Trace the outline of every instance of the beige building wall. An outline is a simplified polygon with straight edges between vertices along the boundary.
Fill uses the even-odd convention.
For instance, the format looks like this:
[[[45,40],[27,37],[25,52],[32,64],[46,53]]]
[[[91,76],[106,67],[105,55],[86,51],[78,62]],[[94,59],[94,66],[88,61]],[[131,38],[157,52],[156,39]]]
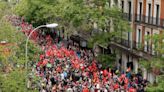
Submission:
[[[133,62],[134,70],[135,73],[138,73],[139,63],[138,64],[138,59],[137,58],[133,58]]]
[[[139,4],[142,3],[142,7],[141,16],[142,16],[141,18],[142,22],[136,22],[135,19],[139,19],[139,16],[134,17],[134,20],[135,21],[130,21],[129,20],[130,24],[134,24],[135,25],[131,25],[133,30],[133,36],[131,31],[130,36],[130,40],[133,41],[137,42],[141,42],[143,47],[144,52],[148,53],[149,54],[155,54],[154,48],[154,44],[153,44],[152,40],[146,40],[146,36],[152,36],[156,34],[160,34],[164,28],[161,28],[161,25],[159,26],[157,26],[156,21],[156,17],[164,19],[164,0],[118,0],[119,2],[118,7],[122,8],[122,1],[124,1],[124,10],[123,8],[124,13],[128,14],[129,12],[129,6],[128,2],[131,1],[131,14],[139,15],[140,13],[140,8]],[[121,68],[124,70],[128,69],[127,68],[127,64],[128,60],[127,56],[127,52],[121,51],[117,57],[117,62],[120,57],[122,57],[122,64]],[[149,73],[147,70],[142,68],[143,74],[145,79],[147,79],[152,83],[153,83],[155,78],[153,74],[154,73]],[[139,58],[131,57],[134,55],[130,55],[130,58],[132,58],[133,66],[134,67],[133,71],[137,73],[138,72],[138,68],[141,68],[139,64]],[[151,5],[150,14],[150,23],[148,23],[149,8],[149,4]],[[159,19],[158,23],[164,25],[164,21],[160,20]],[[159,14],[157,17],[157,5],[159,5]],[[128,39],[128,33],[122,33],[126,35],[127,36],[123,39]],[[139,35],[139,28],[141,32],[140,33]],[[111,1],[114,2],[113,0]],[[144,22],[142,21],[145,20]]]

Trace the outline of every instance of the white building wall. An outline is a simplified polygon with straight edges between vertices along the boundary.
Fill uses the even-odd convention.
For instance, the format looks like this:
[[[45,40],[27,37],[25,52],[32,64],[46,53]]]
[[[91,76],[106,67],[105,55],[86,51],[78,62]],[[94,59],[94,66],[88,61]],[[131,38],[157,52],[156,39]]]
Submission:
[[[127,68],[127,60],[128,62],[127,55],[124,53],[122,53],[122,68],[125,72]]]
[[[118,6],[121,10],[122,4],[122,2],[121,4],[122,0],[118,0]]]
[[[120,55],[121,52],[116,55],[117,68],[118,69],[122,66],[119,64],[119,60],[121,57],[121,53]]]
[[[131,15],[133,12],[133,0],[123,0],[124,2],[124,12],[127,13],[129,12],[129,6],[128,2],[131,1]]]
[[[155,75],[152,73],[148,73],[147,78],[147,79],[150,83],[154,83],[155,79]]]
[[[114,5],[114,0],[111,0],[110,5],[112,8]]]
[[[137,58],[133,58],[133,62],[134,72],[137,73],[138,71],[139,66],[138,59]]]
[[[147,70],[144,68],[142,68],[143,76],[144,79],[147,79]]]
[[[137,11],[137,15],[141,14],[140,13],[140,7],[141,9],[140,4],[141,2],[142,4],[142,9],[141,16],[142,16],[143,12],[143,0],[138,0],[138,2],[135,2],[138,4]],[[138,21],[140,17],[138,15],[137,17]],[[141,17],[141,18],[142,18],[142,17]]]
[[[124,12],[127,13],[128,13],[128,4],[127,0],[124,0]]]
[[[146,16],[146,21],[148,24],[148,20],[149,8],[149,4],[151,4],[151,11],[150,9],[151,13],[150,13],[152,17],[152,8],[153,4],[152,6],[152,0],[147,0],[146,5],[146,14],[147,18]],[[152,21],[151,17],[150,20],[151,21]]]
[[[161,0],[154,0],[154,13],[153,18],[154,16],[153,20],[153,24],[157,24],[156,19],[156,17],[160,18],[160,14],[161,8],[160,10],[161,6]],[[157,12],[157,5],[159,5],[159,16],[156,16]],[[158,20],[158,24],[160,24],[160,20]]]
[[[160,10],[161,6],[160,8],[161,4],[161,0],[154,0],[154,15],[152,16],[156,17],[156,7],[157,9],[156,5],[159,5],[159,16],[157,17],[160,17],[160,12],[161,8]]]

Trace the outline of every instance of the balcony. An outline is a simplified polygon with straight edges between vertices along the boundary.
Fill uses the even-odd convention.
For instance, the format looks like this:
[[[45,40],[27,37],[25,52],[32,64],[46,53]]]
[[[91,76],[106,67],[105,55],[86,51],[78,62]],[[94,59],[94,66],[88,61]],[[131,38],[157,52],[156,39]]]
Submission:
[[[122,15],[124,19],[128,21],[132,21],[132,14],[127,13],[123,13],[123,15]]]
[[[152,56],[153,48],[152,50],[152,45],[142,44],[134,41],[130,41],[122,38],[113,38],[112,41],[111,46],[113,46],[115,48],[119,48],[124,51],[134,55],[138,57],[141,57],[146,59],[150,59]]]
[[[152,45],[148,44],[144,44],[134,41],[133,42],[133,46],[131,47],[135,50],[141,51],[145,53],[151,54],[152,55],[153,48],[152,50]]]
[[[154,17],[148,16],[137,14],[135,16],[135,22],[140,23],[148,24],[149,25],[159,27],[164,28],[164,19]]]
[[[127,48],[131,48],[130,47],[131,42],[127,40],[122,38],[117,38],[119,37],[116,38],[115,36],[112,40],[112,41],[124,46]]]

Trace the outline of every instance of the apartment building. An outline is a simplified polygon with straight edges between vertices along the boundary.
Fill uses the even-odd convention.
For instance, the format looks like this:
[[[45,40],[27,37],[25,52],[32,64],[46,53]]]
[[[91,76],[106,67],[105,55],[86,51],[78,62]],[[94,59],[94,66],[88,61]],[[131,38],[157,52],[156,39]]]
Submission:
[[[125,70],[128,68],[126,67],[131,67],[134,72],[138,72],[138,68],[140,68],[142,71],[145,79],[148,79],[152,84],[154,81],[154,77],[155,75],[153,73],[149,72],[138,64],[141,58],[148,60],[150,60],[156,53],[154,50],[154,45],[152,41],[150,40],[146,40],[146,36],[152,36],[155,34],[161,34],[164,29],[164,0],[116,0],[118,3],[118,7],[120,7],[121,8],[125,18],[129,21],[131,27],[132,27],[133,30],[134,31],[125,33],[126,35],[125,39],[121,38],[121,42],[116,39],[112,45],[111,43],[111,49],[113,53],[117,51],[117,65],[120,69],[121,70]]]

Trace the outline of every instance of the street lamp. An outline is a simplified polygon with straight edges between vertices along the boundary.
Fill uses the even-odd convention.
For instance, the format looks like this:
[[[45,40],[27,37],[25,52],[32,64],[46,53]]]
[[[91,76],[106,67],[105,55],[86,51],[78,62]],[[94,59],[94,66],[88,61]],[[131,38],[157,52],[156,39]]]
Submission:
[[[28,60],[27,62],[27,57],[28,49],[27,51],[28,42],[30,38],[34,31],[38,31],[36,30],[43,27],[52,28],[54,28],[58,26],[58,24],[55,23],[51,24],[43,25],[39,26],[30,32],[29,36],[27,37],[25,51],[25,59],[26,61],[25,66],[28,73],[27,64]]]

